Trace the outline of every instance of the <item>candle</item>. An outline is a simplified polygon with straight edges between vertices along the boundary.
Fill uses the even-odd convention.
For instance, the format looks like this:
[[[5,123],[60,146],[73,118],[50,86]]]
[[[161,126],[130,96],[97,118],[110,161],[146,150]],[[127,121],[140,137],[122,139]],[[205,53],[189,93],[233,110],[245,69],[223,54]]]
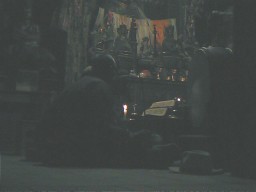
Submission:
[[[123,106],[123,110],[124,118],[125,120],[127,116],[128,107],[125,103]]]

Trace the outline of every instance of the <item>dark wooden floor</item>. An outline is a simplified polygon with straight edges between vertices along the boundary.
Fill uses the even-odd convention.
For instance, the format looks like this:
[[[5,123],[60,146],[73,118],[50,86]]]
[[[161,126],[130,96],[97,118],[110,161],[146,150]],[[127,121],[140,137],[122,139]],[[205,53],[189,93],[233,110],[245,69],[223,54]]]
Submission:
[[[55,168],[40,166],[40,165],[25,161],[22,157],[16,156],[10,156],[2,155],[1,160],[1,187],[0,191],[256,191],[256,181],[252,180],[244,179],[233,177],[228,174],[209,176],[197,176],[193,175],[177,174],[169,172],[168,169],[164,170],[124,169],[99,169],[65,168]]]

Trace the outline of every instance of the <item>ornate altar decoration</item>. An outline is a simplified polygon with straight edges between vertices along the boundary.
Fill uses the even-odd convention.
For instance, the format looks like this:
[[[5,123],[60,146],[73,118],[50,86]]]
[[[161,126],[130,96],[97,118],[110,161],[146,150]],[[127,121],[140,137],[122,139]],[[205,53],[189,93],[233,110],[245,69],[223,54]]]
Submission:
[[[180,70],[178,66],[182,64],[183,61],[179,55],[178,46],[178,37],[176,23],[176,19],[174,18],[157,20],[151,20],[146,17],[141,9],[134,3],[113,6],[106,9],[100,8],[98,16],[95,25],[94,36],[98,36],[98,42],[95,42],[96,47],[99,52],[107,52],[112,54],[116,59],[119,65],[122,74],[132,74],[138,77],[145,78],[150,78],[162,80],[179,81],[186,81],[186,72],[182,69]],[[164,53],[170,50],[163,50],[164,43],[168,47],[173,46],[178,48],[174,55]],[[151,75],[141,75],[146,69]],[[107,33],[106,30],[111,27],[111,33]],[[172,36],[171,41],[167,41],[169,36]],[[171,30],[171,35],[166,32]],[[178,76],[182,73],[182,77]],[[172,58],[169,56],[175,56]]]

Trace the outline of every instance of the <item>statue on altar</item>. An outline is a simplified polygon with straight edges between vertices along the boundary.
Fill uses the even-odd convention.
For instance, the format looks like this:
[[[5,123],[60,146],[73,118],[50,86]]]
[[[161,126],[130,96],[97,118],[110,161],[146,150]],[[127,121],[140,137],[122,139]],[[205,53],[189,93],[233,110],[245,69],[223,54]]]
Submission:
[[[174,37],[174,26],[168,26],[170,27],[165,27],[164,35],[165,37],[162,44],[162,49],[163,53],[165,53],[169,55],[176,55],[178,53],[178,49],[177,42]]]
[[[140,48],[140,57],[143,58],[147,58],[151,56],[152,56],[152,52],[151,47],[149,42],[149,38],[148,37],[144,37],[142,40]]]
[[[115,40],[114,43],[114,50],[117,52],[131,52],[131,50],[132,50],[127,37],[128,33],[128,30],[126,25],[125,24],[121,24],[117,30],[118,35]]]

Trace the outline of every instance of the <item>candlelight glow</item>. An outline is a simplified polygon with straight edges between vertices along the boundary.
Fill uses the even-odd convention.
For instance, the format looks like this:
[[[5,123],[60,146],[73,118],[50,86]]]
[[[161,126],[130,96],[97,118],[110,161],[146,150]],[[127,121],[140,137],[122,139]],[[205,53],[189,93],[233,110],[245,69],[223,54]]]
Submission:
[[[125,104],[124,103],[123,108],[124,112],[127,112],[128,108],[129,107]]]
[[[124,119],[126,119],[128,108],[129,107],[125,104],[124,103],[123,108]]]

